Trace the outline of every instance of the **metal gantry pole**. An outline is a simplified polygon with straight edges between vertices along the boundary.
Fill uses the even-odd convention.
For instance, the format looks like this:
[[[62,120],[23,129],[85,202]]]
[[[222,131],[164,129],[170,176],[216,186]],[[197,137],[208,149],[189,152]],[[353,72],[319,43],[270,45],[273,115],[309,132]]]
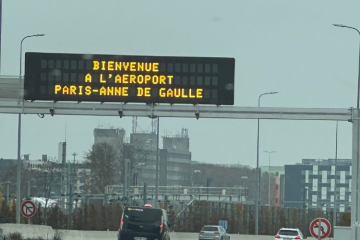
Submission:
[[[258,118],[257,131],[257,161],[256,170],[257,176],[256,195],[256,207],[255,212],[256,210],[255,223],[255,235],[258,235],[259,233],[259,210],[260,192],[260,176],[259,161],[259,120]],[[259,98],[259,102],[258,106],[260,106],[260,96]]]
[[[1,56],[2,50],[1,52],[2,43],[1,38],[2,40],[2,0],[0,0],[0,74],[1,72]]]
[[[157,136],[156,153],[156,172],[155,189],[155,204],[157,208],[159,206],[158,201],[158,193],[159,183],[158,178],[159,159],[159,117],[157,117]]]
[[[352,186],[351,193],[352,191],[351,198],[351,231],[352,239],[359,239],[358,233],[359,221],[359,199],[360,185],[359,180],[360,182],[359,174],[360,170],[359,169],[359,127],[360,123],[359,118],[359,109],[354,109],[353,112],[352,139],[353,137],[352,144]]]
[[[336,138],[335,155],[335,172],[334,189],[334,202],[333,219],[333,230],[336,225],[337,221],[337,180],[336,173],[337,163],[337,159],[338,141],[338,120],[336,123]]]
[[[268,176],[269,174],[268,179],[268,206],[272,205],[271,204],[271,198],[270,200],[271,196],[271,190],[270,175],[270,161],[271,155],[269,152],[269,169]]]
[[[17,160],[17,183],[16,187],[17,191],[17,197],[16,195],[17,200],[16,205],[16,223],[20,224],[20,217],[21,199],[21,176],[22,164],[20,152],[21,150],[21,114],[18,114],[18,137]]]

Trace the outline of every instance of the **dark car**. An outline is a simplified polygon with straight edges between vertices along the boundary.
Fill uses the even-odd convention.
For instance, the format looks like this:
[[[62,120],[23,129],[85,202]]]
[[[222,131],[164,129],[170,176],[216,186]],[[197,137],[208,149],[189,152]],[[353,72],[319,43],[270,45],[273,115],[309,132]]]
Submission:
[[[169,231],[170,233],[170,225],[168,222],[167,213],[165,210],[161,209],[145,207],[125,207],[124,210],[121,221],[118,235],[118,239],[121,240],[170,240]]]

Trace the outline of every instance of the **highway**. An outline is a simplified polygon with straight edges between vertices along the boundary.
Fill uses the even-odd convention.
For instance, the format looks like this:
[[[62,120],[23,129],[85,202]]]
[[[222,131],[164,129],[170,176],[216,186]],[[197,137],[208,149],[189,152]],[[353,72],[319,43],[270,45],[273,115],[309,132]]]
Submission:
[[[13,232],[21,232],[24,238],[36,238],[40,237],[44,239],[51,239],[55,232],[51,227],[42,225],[16,224],[0,224],[0,229],[1,227],[6,235]],[[117,240],[117,231],[90,231],[68,230],[57,230],[62,236],[62,240]],[[232,240],[275,240],[274,236],[263,236],[234,234],[230,234]],[[198,240],[198,233],[171,232],[171,240]],[[316,239],[309,237],[308,240],[316,240]]]

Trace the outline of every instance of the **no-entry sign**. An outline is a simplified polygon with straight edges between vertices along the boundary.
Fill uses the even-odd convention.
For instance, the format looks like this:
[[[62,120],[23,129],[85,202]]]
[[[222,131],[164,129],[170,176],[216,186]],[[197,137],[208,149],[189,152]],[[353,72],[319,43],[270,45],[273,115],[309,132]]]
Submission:
[[[316,218],[318,219],[314,219],[311,223],[309,229],[312,236],[317,239],[319,238],[319,227],[320,229],[320,239],[323,239],[329,236],[331,231],[331,226],[330,222],[326,219],[322,218]],[[319,224],[320,221],[320,226]]]
[[[27,218],[31,218],[35,213],[36,209],[35,204],[31,201],[28,200],[24,202],[23,203],[21,207],[21,211],[23,216]]]

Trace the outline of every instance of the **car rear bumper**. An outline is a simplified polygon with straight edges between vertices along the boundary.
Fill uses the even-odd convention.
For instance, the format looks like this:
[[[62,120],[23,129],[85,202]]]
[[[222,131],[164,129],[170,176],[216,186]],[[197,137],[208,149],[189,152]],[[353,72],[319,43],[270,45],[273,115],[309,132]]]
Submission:
[[[142,237],[152,239],[157,239],[161,240],[163,236],[159,234],[150,233],[132,232],[120,232],[118,235],[118,239],[121,240],[133,240],[135,236],[136,237]]]

